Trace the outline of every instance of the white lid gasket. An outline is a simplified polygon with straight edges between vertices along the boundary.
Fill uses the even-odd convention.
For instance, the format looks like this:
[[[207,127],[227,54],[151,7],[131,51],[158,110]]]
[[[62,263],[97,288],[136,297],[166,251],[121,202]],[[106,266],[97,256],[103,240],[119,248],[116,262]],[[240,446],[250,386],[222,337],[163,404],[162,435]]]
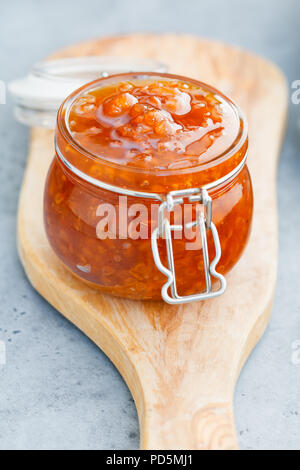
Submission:
[[[12,81],[9,85],[9,90],[13,98],[15,106],[14,111],[17,120],[26,125],[51,128],[55,128],[57,111],[66,97],[78,88],[91,81],[107,76],[125,72],[166,72],[167,68],[165,64],[146,58],[141,58],[93,56],[89,57],[72,58],[53,61],[48,61],[42,62],[33,66],[30,72],[26,77]]]

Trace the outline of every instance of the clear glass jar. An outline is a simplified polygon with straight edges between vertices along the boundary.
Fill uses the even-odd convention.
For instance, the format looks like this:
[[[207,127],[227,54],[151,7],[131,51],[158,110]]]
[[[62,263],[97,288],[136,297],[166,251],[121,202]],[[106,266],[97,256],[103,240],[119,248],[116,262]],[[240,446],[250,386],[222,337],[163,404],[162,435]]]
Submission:
[[[247,126],[240,110],[231,100],[215,89],[195,80],[168,74],[146,73],[130,73],[104,78],[88,84],[71,94],[62,105],[58,113],[56,133],[56,153],[48,174],[45,190],[44,208],[46,232],[51,245],[59,258],[70,271],[83,280],[107,293],[125,298],[159,300],[162,296],[168,303],[177,303],[212,297],[223,293],[226,284],[223,276],[236,264],[246,245],[250,232],[253,207],[253,197],[251,181],[246,162],[248,145]],[[198,87],[210,96],[215,96],[235,114],[238,124],[237,132],[233,141],[219,153],[205,152],[200,157],[192,156],[177,167],[150,168],[145,163],[133,165],[121,159],[112,158],[114,150],[110,149],[110,154],[92,152],[75,137],[70,127],[74,103],[84,103],[83,112],[89,110],[85,97],[96,91],[109,86],[117,86],[121,83],[135,83],[139,80],[145,80],[149,83],[163,81],[184,83],[192,89]]]

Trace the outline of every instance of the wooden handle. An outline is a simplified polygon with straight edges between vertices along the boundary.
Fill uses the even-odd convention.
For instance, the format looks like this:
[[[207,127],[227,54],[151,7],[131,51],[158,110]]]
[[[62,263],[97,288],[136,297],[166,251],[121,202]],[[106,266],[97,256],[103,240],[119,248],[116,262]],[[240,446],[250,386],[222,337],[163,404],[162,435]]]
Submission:
[[[232,402],[209,402],[209,394],[202,395],[197,385],[197,380],[194,381],[194,391],[174,389],[159,390],[159,394],[152,392],[150,396],[145,389],[142,394],[138,393],[136,401],[140,419],[141,437],[141,448],[156,450],[178,449],[193,450],[238,450],[238,443],[235,429],[233,407]],[[156,395],[157,401],[152,401]]]
[[[238,450],[238,445],[234,422],[234,417],[231,403],[212,403],[208,405],[198,409],[191,415],[188,411],[185,415],[182,409],[174,408],[170,405],[168,412],[168,416],[162,415],[160,410],[151,409],[145,418],[144,427],[141,431],[142,439],[141,445],[142,449],[154,449],[158,450],[167,449],[226,450]]]

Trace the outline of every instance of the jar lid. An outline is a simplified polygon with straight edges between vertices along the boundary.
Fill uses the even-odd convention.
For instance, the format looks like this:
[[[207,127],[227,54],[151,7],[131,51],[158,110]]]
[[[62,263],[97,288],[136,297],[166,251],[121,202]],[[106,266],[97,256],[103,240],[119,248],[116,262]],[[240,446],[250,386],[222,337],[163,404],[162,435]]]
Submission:
[[[85,84],[96,79],[124,72],[167,72],[167,66],[159,62],[145,58],[141,58],[93,56],[89,57],[70,58],[52,61],[44,61],[33,66],[30,72],[26,77],[12,81],[8,87],[14,102],[14,113],[17,120],[26,125],[51,128],[55,128],[57,112],[61,104],[68,95]]]

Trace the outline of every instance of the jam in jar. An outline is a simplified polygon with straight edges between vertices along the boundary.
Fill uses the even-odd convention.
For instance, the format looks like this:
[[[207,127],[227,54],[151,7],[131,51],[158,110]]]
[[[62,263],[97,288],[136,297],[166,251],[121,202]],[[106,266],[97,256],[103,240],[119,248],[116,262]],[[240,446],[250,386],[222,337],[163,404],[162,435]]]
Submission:
[[[206,84],[184,77],[167,74],[147,73],[128,73],[100,79],[86,85],[69,96],[62,105],[58,114],[56,134],[56,154],[49,170],[45,188],[44,213],[47,236],[56,254],[68,269],[85,281],[107,293],[133,299],[163,299],[172,304],[220,295],[226,289],[224,276],[238,261],[247,243],[251,225],[253,202],[251,179],[245,162],[248,145],[246,122],[237,106],[220,92]]]

